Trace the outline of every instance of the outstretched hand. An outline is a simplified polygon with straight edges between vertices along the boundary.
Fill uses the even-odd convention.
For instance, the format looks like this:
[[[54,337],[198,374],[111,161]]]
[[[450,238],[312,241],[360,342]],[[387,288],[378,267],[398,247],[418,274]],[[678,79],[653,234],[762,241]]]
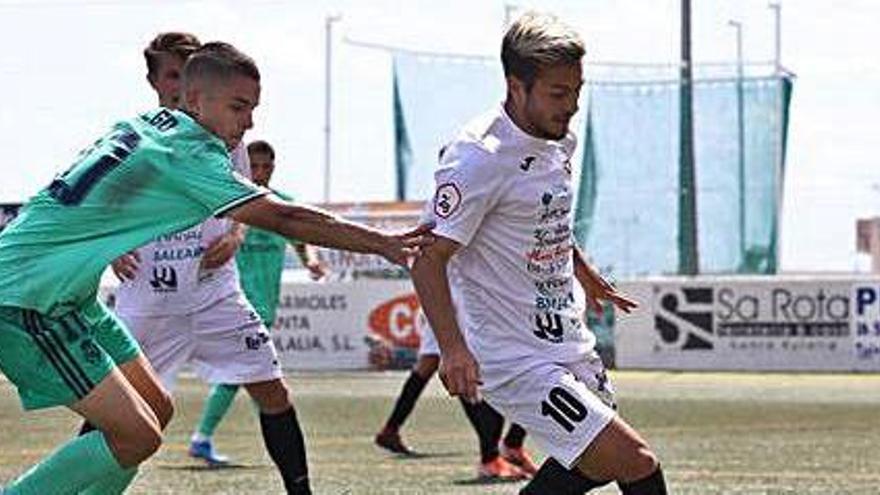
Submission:
[[[428,246],[434,242],[435,238],[431,231],[435,227],[433,223],[422,224],[411,230],[401,234],[392,235],[386,236],[386,244],[380,254],[391,262],[406,267],[410,267],[414,258],[417,257],[422,247]]]

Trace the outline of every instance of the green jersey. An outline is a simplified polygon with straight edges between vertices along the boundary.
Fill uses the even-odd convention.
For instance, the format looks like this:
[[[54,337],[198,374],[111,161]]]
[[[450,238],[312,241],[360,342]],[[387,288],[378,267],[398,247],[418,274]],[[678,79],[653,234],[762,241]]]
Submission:
[[[272,232],[252,227],[248,227],[245,238],[236,256],[241,286],[247,298],[254,307],[265,325],[271,327],[274,323],[279,297],[281,275],[283,270],[286,248],[290,240]],[[286,200],[291,201],[291,197],[273,190],[274,194]]]
[[[110,132],[81,154],[71,168],[30,200],[21,213],[0,235],[0,304],[31,309],[47,314],[62,314],[95,298],[102,272],[113,259],[164,234],[186,229],[213,215],[220,216],[230,209],[269,192],[234,174],[225,143],[182,112],[160,108],[135,118],[117,123]]]

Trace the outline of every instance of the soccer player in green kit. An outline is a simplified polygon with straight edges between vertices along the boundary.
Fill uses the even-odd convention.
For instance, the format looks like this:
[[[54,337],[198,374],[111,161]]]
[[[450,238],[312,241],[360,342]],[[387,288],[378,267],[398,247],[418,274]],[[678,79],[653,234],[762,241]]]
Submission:
[[[318,245],[377,254],[404,265],[419,247],[432,240],[423,227],[401,235],[390,235],[337,218],[322,211],[289,203],[231,172],[228,151],[236,146],[252,123],[252,112],[259,102],[261,76],[253,60],[226,43],[208,43],[191,56],[183,70],[183,110],[158,109],[121,122],[78,157],[73,166],[30,200],[19,216],[0,236],[0,370],[16,385],[25,410],[65,405],[99,429],[72,439],[6,486],[3,495],[109,493],[101,484],[118,481],[123,490],[138,465],[157,451],[162,442],[161,431],[173,415],[171,400],[125,327],[96,299],[101,273],[113,260],[164,233],[180,231],[212,215],[229,216],[234,220]],[[292,410],[282,379],[264,384],[269,403]],[[288,493],[311,493],[307,485],[299,491],[288,486]],[[248,343],[254,346],[273,346],[270,341]]]
[[[280,284],[287,245],[292,244],[304,266],[309,270],[312,278],[319,279],[325,275],[323,267],[306,244],[288,239],[273,232],[251,227],[246,231],[245,238],[236,255],[241,286],[266,328],[271,329],[274,323],[279,298]],[[202,458],[206,451],[221,462],[227,462],[225,457],[214,453],[212,438],[214,432],[231,406],[240,387],[236,384],[218,384],[213,386],[204,406],[200,420],[192,436],[189,455]],[[268,142],[260,140],[248,143],[247,150],[250,160],[252,179],[255,184],[268,188],[275,166],[275,151]],[[293,200],[287,195],[271,188],[274,194],[286,200]]]

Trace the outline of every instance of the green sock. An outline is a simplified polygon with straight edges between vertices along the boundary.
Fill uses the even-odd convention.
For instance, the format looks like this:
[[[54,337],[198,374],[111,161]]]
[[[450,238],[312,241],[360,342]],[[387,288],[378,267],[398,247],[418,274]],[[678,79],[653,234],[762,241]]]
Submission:
[[[115,458],[101,432],[93,431],[69,441],[7,486],[4,495],[75,494],[106,477],[115,477],[128,470],[122,467]]]
[[[94,483],[84,490],[78,493],[80,495],[119,495],[123,494],[134,478],[137,473],[138,469],[134,467],[109,475]]]
[[[238,385],[220,384],[213,386],[204,406],[201,418],[195,434],[202,438],[210,438],[225,415],[227,413],[233,402],[239,387]]]

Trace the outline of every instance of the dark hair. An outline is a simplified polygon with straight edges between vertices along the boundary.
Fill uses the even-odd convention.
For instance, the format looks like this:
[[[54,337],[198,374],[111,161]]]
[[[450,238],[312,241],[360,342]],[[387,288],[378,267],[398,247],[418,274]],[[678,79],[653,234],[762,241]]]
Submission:
[[[191,54],[185,64],[182,71],[183,81],[182,85],[184,89],[193,83],[200,80],[213,80],[224,81],[236,75],[249,77],[258,82],[260,81],[260,73],[253,59],[240,51],[230,44],[223,42],[209,42]]]
[[[579,64],[585,53],[584,42],[578,33],[571,27],[552,15],[529,11],[516,20],[507,31],[502,42],[501,58],[505,76],[513,76],[524,82],[527,89],[531,88],[541,69],[550,66]]]
[[[270,159],[274,161],[275,157],[275,152],[273,148],[267,141],[261,140],[257,140],[249,143],[247,147],[248,154],[254,154],[259,153],[268,155]]]
[[[170,54],[178,56],[182,60],[186,60],[190,55],[201,47],[201,43],[195,35],[189,33],[179,32],[165,32],[157,35],[143,51],[147,66],[148,71],[148,75],[154,75],[159,69],[159,54]]]

